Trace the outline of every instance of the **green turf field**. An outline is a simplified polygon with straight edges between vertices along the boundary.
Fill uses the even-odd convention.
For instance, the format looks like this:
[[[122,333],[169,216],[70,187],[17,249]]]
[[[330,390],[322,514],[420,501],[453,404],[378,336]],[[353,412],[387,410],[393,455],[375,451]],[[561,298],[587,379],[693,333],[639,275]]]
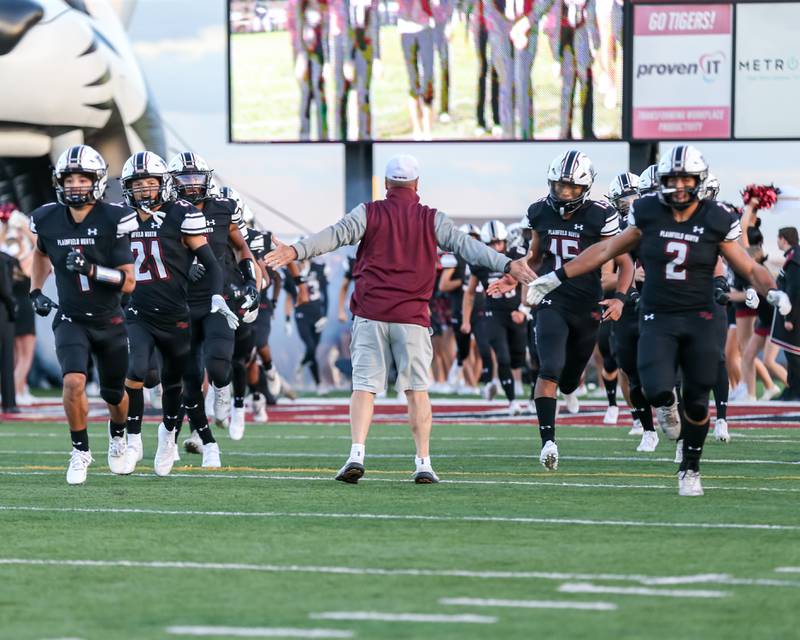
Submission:
[[[68,441],[62,424],[0,424],[0,637],[18,640],[51,638],[116,639],[171,638],[170,626],[325,629],[358,638],[517,638],[666,639],[797,638],[800,573],[778,572],[779,567],[800,567],[798,433],[784,429],[738,432],[729,446],[709,442],[704,470],[705,498],[678,498],[670,443],[662,442],[657,454],[633,454],[638,440],[621,428],[560,428],[561,468],[547,474],[532,457],[538,451],[532,426],[436,426],[433,444],[435,466],[445,483],[420,487],[409,482],[411,442],[405,426],[374,426],[367,450],[368,476],[356,487],[330,480],[350,448],[347,427],[308,424],[250,427],[242,443],[220,438],[225,470],[205,473],[196,466],[178,467],[170,479],[150,475],[156,435],[151,424],[145,426],[146,458],[134,477],[112,477],[105,466],[104,427],[91,426],[96,459],[85,487],[67,487],[64,478]],[[468,617],[428,622],[336,620],[341,614],[421,614]],[[456,603],[463,599],[526,601],[529,608]],[[184,461],[199,466],[199,459],[184,453]]]
[[[300,90],[294,74],[288,31],[268,33],[236,33],[231,35],[231,112],[233,141],[298,140]],[[396,27],[384,26],[381,30],[383,75],[372,80],[373,135],[375,139],[409,139],[412,133],[407,109],[408,79]],[[450,112],[454,119],[447,125],[434,120],[433,139],[474,139],[477,72],[477,60],[472,39],[466,35],[463,24],[456,24],[450,46],[451,72]],[[552,55],[547,37],[542,32],[533,74],[536,137],[554,138],[558,136],[561,77],[554,72]],[[606,109],[601,95],[595,91],[596,134],[603,138],[619,138],[621,130],[621,108]],[[333,123],[335,89],[332,77],[326,86],[330,123]],[[435,58],[435,110],[439,110],[439,61]],[[580,137],[581,116],[579,108],[575,115],[574,132]],[[594,77],[599,78],[602,73],[599,62],[594,62]],[[621,52],[617,62],[617,69],[622,69]],[[487,102],[486,115],[490,119],[491,113]]]

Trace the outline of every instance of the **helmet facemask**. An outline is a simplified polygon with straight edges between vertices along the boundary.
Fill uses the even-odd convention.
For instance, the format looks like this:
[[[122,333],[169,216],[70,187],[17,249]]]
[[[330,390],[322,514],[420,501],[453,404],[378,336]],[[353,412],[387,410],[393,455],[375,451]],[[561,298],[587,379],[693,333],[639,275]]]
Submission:
[[[54,185],[57,195],[57,199],[60,204],[72,207],[81,207],[95,202],[102,194],[98,194],[98,178],[94,174],[82,171],[67,171],[54,175]],[[82,175],[91,181],[90,185],[73,186],[75,185],[66,186],[65,183],[69,175]]]
[[[658,196],[661,202],[675,210],[682,211],[706,197],[706,182],[707,172],[699,173],[681,173],[659,174],[659,183]],[[696,181],[694,188],[687,188],[683,187],[679,188],[667,186],[670,179],[678,176],[687,177],[694,177]],[[676,195],[680,193],[686,193],[690,197],[684,202],[676,201]]]
[[[130,207],[143,210],[149,212],[153,209],[162,205],[172,198],[172,189],[170,175],[139,174],[128,178],[123,181],[122,186],[123,195],[126,203]],[[139,181],[147,178],[153,178],[158,180],[158,186],[133,185]]]
[[[551,207],[560,214],[562,218],[566,218],[579,209],[587,200],[589,193],[589,188],[584,185],[576,185],[572,183],[564,181],[556,181],[548,180],[550,191],[547,200]],[[567,184],[580,187],[581,191],[580,196],[570,199],[563,199],[557,192],[558,184]]]
[[[209,193],[211,186],[211,171],[188,171],[174,174],[173,176],[174,187],[178,197],[194,204],[196,204],[210,197]]]

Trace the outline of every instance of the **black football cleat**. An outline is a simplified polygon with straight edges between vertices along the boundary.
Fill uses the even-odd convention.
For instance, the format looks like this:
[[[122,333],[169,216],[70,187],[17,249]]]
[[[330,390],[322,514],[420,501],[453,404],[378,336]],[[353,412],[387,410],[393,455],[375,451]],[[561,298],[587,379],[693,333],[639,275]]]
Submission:
[[[340,469],[335,478],[335,480],[351,484],[357,484],[358,482],[363,476],[365,472],[365,466],[356,462],[348,462],[345,466]]]

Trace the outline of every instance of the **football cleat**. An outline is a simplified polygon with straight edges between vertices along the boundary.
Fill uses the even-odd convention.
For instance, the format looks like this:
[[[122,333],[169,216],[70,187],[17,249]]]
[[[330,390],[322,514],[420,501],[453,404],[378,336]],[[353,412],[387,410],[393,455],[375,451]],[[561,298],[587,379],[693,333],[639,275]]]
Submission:
[[[175,449],[177,449],[174,433],[167,430],[163,422],[158,427],[158,444],[154,460],[154,471],[157,476],[167,476],[171,472],[175,459]]]
[[[522,404],[518,401],[515,400],[510,402],[508,410],[509,416],[513,417],[522,414],[524,410]]]
[[[656,416],[658,424],[662,432],[671,440],[677,440],[680,436],[681,426],[677,400],[677,396],[674,391],[674,401],[672,405],[664,407],[656,407]]]
[[[135,459],[130,458],[127,452],[127,444],[124,437],[113,437],[109,439],[108,455],[107,459],[109,468],[112,473],[120,475],[127,475],[133,472],[135,465]]]
[[[439,483],[439,479],[431,466],[417,468],[413,476],[415,484],[432,484]]]
[[[268,422],[268,416],[266,408],[266,400],[262,395],[257,398],[254,398],[252,403],[253,421],[257,423],[264,423]]]
[[[281,391],[281,380],[276,370],[273,368],[266,372],[267,388],[268,392],[274,397],[276,398],[280,395]]]
[[[607,408],[605,415],[603,419],[603,423],[609,425],[616,425],[618,420],[619,414],[619,409],[617,405],[612,405]]]
[[[569,394],[564,394],[565,407],[568,413],[573,414],[577,414],[580,409],[580,402],[578,398],[578,393],[576,391]]]
[[[643,435],[644,431],[641,421],[634,418],[632,426],[627,435]]]
[[[676,444],[676,449],[674,461],[677,464],[681,464],[683,461],[683,440],[678,440]]]
[[[714,436],[716,440],[726,443],[730,441],[730,437],[728,429],[727,420],[719,418],[715,420],[714,429]]]
[[[540,463],[546,468],[551,471],[557,470],[558,466],[558,449],[554,441],[548,440],[542,448],[540,455]]]
[[[184,449],[187,453],[198,454],[203,454],[203,445],[202,440],[199,435],[197,431],[192,431],[190,437],[184,440],[183,445]]]
[[[339,471],[335,477],[335,480],[351,484],[357,484],[358,482],[363,476],[365,472],[365,468],[363,464],[349,460]]]
[[[163,389],[161,384],[154,386],[150,391],[150,403],[152,408],[161,411],[163,407]]]
[[[484,400],[490,401],[494,399],[494,398],[497,393],[497,387],[494,381],[490,381],[483,386],[481,394]]]
[[[128,452],[131,456],[135,454],[134,462],[137,463],[143,459],[143,446],[141,434],[127,434],[127,442]]]
[[[76,485],[83,484],[87,477],[87,471],[89,466],[93,461],[90,451],[83,451],[73,448],[71,453],[71,457],[66,476],[67,483],[71,485]]]
[[[692,497],[704,495],[699,471],[685,470],[687,471],[680,471],[678,475],[679,483],[679,496]]]
[[[659,441],[657,433],[654,431],[643,431],[641,440],[636,450],[638,452],[653,452],[655,451]]]
[[[203,457],[201,466],[205,468],[220,468],[221,464],[219,447],[216,442],[206,444],[202,445],[202,453]]]
[[[205,396],[204,404],[204,408],[206,416],[214,416],[214,394],[210,385]]]
[[[231,392],[230,385],[221,388],[211,385],[210,389],[213,390],[214,398],[213,408],[214,410],[214,417],[216,425],[221,428],[227,428],[231,413]]]
[[[233,407],[228,430],[231,439],[237,441],[243,438],[245,430],[245,409],[243,408]]]

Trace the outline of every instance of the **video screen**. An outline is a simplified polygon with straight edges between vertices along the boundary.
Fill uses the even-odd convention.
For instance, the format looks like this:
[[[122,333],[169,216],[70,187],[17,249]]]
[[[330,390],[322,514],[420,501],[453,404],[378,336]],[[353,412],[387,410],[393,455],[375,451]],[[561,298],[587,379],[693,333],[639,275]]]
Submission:
[[[362,140],[397,141],[620,139],[621,133],[623,54],[623,0],[229,0],[230,141],[235,142],[270,142]]]

